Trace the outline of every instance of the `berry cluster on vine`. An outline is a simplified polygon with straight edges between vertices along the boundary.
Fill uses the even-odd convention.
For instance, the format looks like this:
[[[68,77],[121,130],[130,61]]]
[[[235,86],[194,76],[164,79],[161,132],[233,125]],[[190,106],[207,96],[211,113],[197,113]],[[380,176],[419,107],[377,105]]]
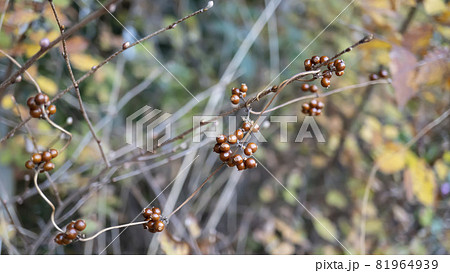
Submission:
[[[57,234],[54,240],[58,245],[67,245],[71,243],[80,236],[79,232],[83,231],[86,227],[87,226],[84,220],[80,219],[81,220],[73,221],[66,226],[66,230],[65,233],[61,233]]]
[[[153,208],[146,208],[144,209],[142,214],[145,219],[145,221],[149,221],[147,223],[143,224],[145,230],[146,228],[150,233],[162,232],[164,229],[166,224],[163,222],[167,222],[166,218],[162,217],[162,212],[159,208],[155,207],[151,207]]]
[[[56,107],[57,106],[50,104],[50,100],[48,95],[42,93],[38,93],[37,95],[33,97],[29,97],[27,101],[27,104],[29,108],[29,113],[31,117],[35,118],[39,118],[43,117],[43,114],[41,106],[43,106],[45,111],[48,116],[50,116],[56,113]]]
[[[55,149],[48,149],[50,150],[39,153],[36,153],[32,154],[31,159],[25,162],[25,167],[28,169],[33,169],[37,170],[40,169],[40,172],[49,171],[53,170],[55,168],[55,164],[51,161],[52,159],[57,157],[59,152]]]
[[[246,84],[244,83],[242,83],[240,87],[241,88],[232,88],[231,93],[232,91],[232,95],[230,98],[231,103],[235,105],[239,104],[241,98],[244,99],[248,90],[248,88]]]
[[[374,81],[380,79],[380,78],[385,79],[389,77],[389,72],[386,70],[381,68],[377,73],[372,73],[369,75],[369,79],[370,81]]]
[[[324,106],[324,103],[315,99],[308,103],[304,103],[302,106],[302,113],[307,114],[311,116],[316,116],[320,115],[322,110]]]

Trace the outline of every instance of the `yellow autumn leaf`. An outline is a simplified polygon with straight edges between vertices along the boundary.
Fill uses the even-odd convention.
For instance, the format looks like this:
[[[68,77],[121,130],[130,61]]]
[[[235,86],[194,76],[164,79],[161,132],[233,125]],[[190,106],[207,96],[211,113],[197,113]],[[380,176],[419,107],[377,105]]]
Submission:
[[[93,57],[89,55],[80,53],[73,53],[75,54],[70,54],[70,60],[73,67],[81,71],[89,71],[91,68],[99,63],[99,61]]]
[[[423,2],[425,10],[429,15],[435,15],[446,11],[447,9],[446,4],[445,6],[444,0],[426,0]]]
[[[164,252],[165,254],[170,255],[188,255],[190,251],[189,252],[189,247],[187,243],[183,242],[176,241],[168,235],[168,232],[163,232],[161,235],[161,248]]]
[[[435,198],[436,184],[434,174],[432,170],[428,167],[424,159],[416,157],[414,153],[408,153],[407,160],[408,169],[407,170],[411,178],[412,184],[412,189],[414,194],[419,202],[426,206],[432,206],[434,202]]]
[[[2,108],[7,109],[11,109],[14,105],[12,98],[9,96],[4,96],[1,101],[1,104]]]
[[[401,170],[405,167],[406,156],[406,152],[403,146],[393,143],[388,143],[384,148],[381,154],[377,158],[376,162],[382,172],[386,174],[391,174],[397,172]]]
[[[25,52],[25,54],[28,58],[32,56],[37,53],[40,49],[40,48],[39,44],[27,44],[24,46]]]
[[[439,179],[442,180],[446,179],[446,178],[448,174],[449,170],[448,166],[444,163],[442,159],[438,160],[434,163],[434,168],[436,172]]]
[[[43,92],[49,95],[54,95],[57,93],[58,89],[58,87],[54,81],[44,76],[38,76],[36,79],[36,81]]]
[[[313,221],[315,230],[319,235],[319,236],[328,241],[332,242],[336,241],[334,237],[337,237],[337,230],[335,226],[331,221],[326,218],[319,215],[318,217],[316,214],[316,219]]]

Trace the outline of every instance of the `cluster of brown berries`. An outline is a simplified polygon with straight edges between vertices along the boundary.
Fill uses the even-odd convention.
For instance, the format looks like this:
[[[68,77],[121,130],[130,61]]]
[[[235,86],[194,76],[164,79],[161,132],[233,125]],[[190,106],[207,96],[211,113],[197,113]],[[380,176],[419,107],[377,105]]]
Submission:
[[[50,149],[47,151],[45,151],[41,153],[36,153],[32,154],[31,159],[27,161],[26,160],[25,167],[28,169],[34,169],[37,167],[42,167],[41,172],[46,171],[50,171],[54,169],[55,168],[55,164],[51,162],[52,159],[57,157],[59,152],[55,149]]]
[[[327,65],[328,70],[325,70],[322,74],[321,85],[327,89],[331,84],[331,80],[334,71],[336,76],[340,76],[344,75],[344,71],[346,67],[345,63],[342,59],[338,59],[334,61],[329,61],[329,58],[326,56],[318,57],[320,56],[314,56],[304,61],[305,71],[309,71],[313,69],[315,65],[323,64]],[[308,88],[302,86],[302,90],[305,91],[318,92],[314,91],[314,87],[308,85]]]
[[[388,71],[384,69],[380,69],[378,73],[373,73],[369,75],[369,79],[370,81],[374,81],[379,79],[381,78],[385,79],[389,77],[389,75]]]
[[[246,84],[244,83],[242,83],[240,87],[241,88],[232,88],[232,95],[230,98],[231,103],[235,105],[239,104],[240,100],[240,98],[244,98],[246,97],[246,93],[248,90],[248,88]]]
[[[234,134],[229,135],[228,137],[224,135],[219,135],[216,139],[216,144],[213,148],[214,152],[221,154],[219,156],[220,160],[226,163],[230,167],[235,167],[240,171],[246,169],[256,168],[257,164],[254,158],[250,157],[253,154],[257,151],[258,147],[255,143],[251,142],[246,144],[240,142],[244,137],[244,133],[250,131],[253,125],[252,132],[257,132],[259,129],[259,125],[255,124],[254,125],[249,121],[245,121],[242,125],[240,129],[236,130]],[[233,155],[233,151],[231,149],[231,145],[237,144],[243,151],[243,152],[248,158],[237,153]]]
[[[51,104],[48,95],[42,93],[38,93],[36,96],[28,98],[27,103],[27,104],[29,108],[29,113],[31,117],[35,118],[39,118],[43,116],[43,114],[41,106],[44,106],[46,113],[50,116],[56,113],[56,106]]]
[[[305,84],[302,84],[301,89],[302,91],[306,92],[310,91],[312,93],[316,93],[318,91],[318,87],[316,85],[312,84],[311,85],[307,83],[303,83]]]
[[[67,245],[69,244],[79,236],[79,232],[83,231],[86,227],[86,225],[85,221],[80,219],[81,220],[73,221],[67,225],[65,233],[61,233],[57,234],[54,240],[58,245]]]
[[[316,116],[320,115],[322,110],[324,106],[324,103],[315,99],[308,103],[304,103],[302,106],[302,113],[307,114],[310,116]]]
[[[162,213],[160,209],[156,207],[151,207],[153,208],[146,208],[144,209],[142,214],[146,221],[149,221],[143,225],[144,229],[148,229],[148,231],[152,233],[161,232],[163,231],[165,227],[165,223],[164,222],[166,219],[162,217]]]

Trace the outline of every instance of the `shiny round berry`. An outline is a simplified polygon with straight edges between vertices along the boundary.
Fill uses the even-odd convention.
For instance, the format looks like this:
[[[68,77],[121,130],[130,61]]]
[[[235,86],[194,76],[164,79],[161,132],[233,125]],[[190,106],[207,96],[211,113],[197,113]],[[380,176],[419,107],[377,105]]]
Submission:
[[[214,149],[213,147],[214,152],[219,153],[220,153],[220,145],[222,144],[215,144]]]
[[[235,134],[238,140],[242,140],[244,137],[244,132],[242,130],[238,129],[239,130],[236,130]]]
[[[220,153],[220,160],[223,161],[227,161],[231,156],[231,152],[229,151],[225,152]]]
[[[258,132],[260,128],[261,127],[257,124],[255,122],[252,130],[252,132]]]
[[[240,90],[237,88],[232,88],[232,95],[238,95],[239,97],[240,93]]]
[[[245,168],[245,163],[243,162],[239,164],[236,164],[237,169],[240,171],[245,169],[246,167]]]
[[[251,142],[247,144],[247,148],[250,148],[254,154],[256,152],[258,148],[257,144],[256,144],[252,142]]]
[[[344,71],[346,67],[346,66],[344,61],[342,61],[338,63],[335,62],[335,66],[337,71]]]
[[[309,90],[310,86],[309,84],[305,83],[303,85],[302,83],[301,89],[302,91],[307,92]]]
[[[56,158],[58,155],[58,151],[55,149],[50,149],[49,151],[52,157],[52,158]]]
[[[246,93],[242,93],[239,95],[243,98],[247,97],[246,96]]]
[[[233,102],[231,103],[235,105],[239,104],[240,100],[239,96],[237,95],[232,95],[230,99],[230,101]]]
[[[318,56],[314,56],[311,58],[311,62],[315,65],[315,64],[319,64],[320,62],[320,57]]]
[[[323,72],[323,77],[327,78],[331,78],[332,76],[332,72],[329,70],[327,70]]]
[[[317,107],[315,108],[319,109],[323,109],[324,105],[324,103],[320,101],[317,103]]]
[[[326,88],[328,88],[330,86],[331,82],[330,78],[328,78],[324,77],[323,79],[322,77],[321,84],[322,86]]]
[[[39,105],[41,105],[45,103],[46,97],[45,98],[44,94],[40,93],[38,93],[35,97],[34,99],[36,104]]]
[[[313,99],[310,103],[311,108],[313,108],[317,107],[318,103],[318,101],[314,99],[314,101]]]
[[[380,79],[379,78],[379,76],[377,74],[373,73],[369,76],[369,79],[372,81]]]
[[[245,93],[246,92],[248,91],[248,88],[246,84],[244,83],[242,83],[240,89],[241,91]]]
[[[75,229],[79,231],[83,231],[86,227],[86,222],[84,220],[80,219],[81,220],[77,220],[74,225]]]
[[[162,232],[164,230],[165,226],[164,222],[160,220],[156,221],[155,222],[154,227],[155,225],[155,230],[158,232]]]
[[[67,245],[73,242],[71,241],[73,240],[68,239],[64,233],[64,235],[62,241],[62,245]]]
[[[66,230],[73,229],[75,228],[75,222],[71,221],[73,222],[71,222],[66,226]]]
[[[329,59],[329,57],[325,56],[321,56],[320,58],[320,62],[321,64],[327,62]]]
[[[59,233],[59,235],[58,233],[54,239],[55,243],[59,244],[57,245],[61,245],[63,244],[64,234],[65,233]]]
[[[41,108],[37,108],[37,109],[30,110],[30,112],[29,112],[31,117],[36,118],[37,118],[41,117],[42,113],[42,112]]]
[[[232,159],[235,165],[241,164],[243,162],[243,158],[240,154],[236,154]]]
[[[27,162],[26,160],[25,166],[27,169],[31,169],[35,168],[35,163],[34,165],[33,161],[29,160]]]
[[[49,151],[45,151],[42,153],[42,157],[43,161],[47,162],[51,160],[52,159],[52,155]]]
[[[319,116],[321,114],[322,110],[320,109],[316,109],[315,114],[317,116]]]
[[[344,75],[345,72],[343,71],[337,71],[335,72],[336,76],[340,76],[339,77]]]
[[[67,231],[66,229],[65,236],[66,238],[70,240],[74,240],[77,237],[78,233],[76,229],[68,229]]]
[[[308,103],[304,103],[302,106],[302,113],[306,114],[307,113],[308,113],[311,107],[310,106]]]
[[[142,214],[145,219],[149,219],[153,213],[152,209],[150,208],[145,208],[142,213]]]
[[[46,162],[43,167],[43,170],[48,172],[49,171],[53,170],[55,168],[55,164],[51,162]]]
[[[27,104],[30,109],[30,110],[34,110],[38,108],[38,106],[35,101],[35,98],[33,97],[31,97],[27,99]]]
[[[389,74],[387,70],[383,69],[381,69],[378,74],[380,76],[378,77],[384,78],[388,78],[389,76]]]
[[[334,68],[334,62],[330,62],[329,64],[328,62],[327,68],[330,70],[334,70],[335,66]]]
[[[223,135],[218,135],[220,136],[216,137],[216,142],[219,144],[221,144],[227,141],[227,137],[226,136],[222,134]]]
[[[151,215],[151,219],[154,221],[156,221],[160,220],[161,216],[160,214],[154,213]]]
[[[56,112],[56,106],[54,105],[49,105],[47,108],[49,116],[50,115],[54,115]]]
[[[245,160],[245,167],[249,169],[254,168],[257,166],[256,162],[254,158],[247,158],[249,159]]]
[[[45,105],[49,105],[50,99],[48,95],[46,94],[44,94],[44,103]]]
[[[313,65],[311,61],[311,59],[306,59],[304,62],[304,66],[306,71],[310,71],[312,69],[312,65]]]
[[[34,162],[32,163],[39,164],[42,160],[42,155],[38,153],[34,153],[31,158],[31,160]]]
[[[234,167],[235,165],[231,157],[227,162],[227,165],[230,167]]]
[[[311,108],[310,113],[311,116],[317,115],[316,114],[318,110],[315,108]]]
[[[318,91],[318,87],[315,85],[311,85],[309,89],[311,91],[309,92],[316,93]]]
[[[161,209],[157,207],[153,207],[152,210],[153,213],[161,215],[162,213]]]
[[[253,152],[251,148],[247,147],[244,149],[244,154],[248,156],[251,156]]]
[[[146,224],[147,226],[147,230],[148,228],[149,232],[154,233],[156,232],[155,227],[155,223],[154,221],[150,221]]]
[[[252,125],[250,122],[244,122],[242,125],[242,129],[246,130],[244,131],[249,131]]]
[[[220,146],[220,151],[223,152],[228,152],[230,149],[231,148],[229,144],[227,143],[222,143]]]
[[[228,141],[230,144],[234,144],[237,143],[238,139],[236,135],[229,135],[228,137]]]

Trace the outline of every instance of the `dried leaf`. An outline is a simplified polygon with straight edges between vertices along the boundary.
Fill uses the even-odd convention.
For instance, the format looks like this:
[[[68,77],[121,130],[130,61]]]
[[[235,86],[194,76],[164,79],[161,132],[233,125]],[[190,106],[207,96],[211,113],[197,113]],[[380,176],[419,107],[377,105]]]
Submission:
[[[187,243],[183,242],[177,241],[169,235],[168,231],[164,231],[161,235],[160,240],[161,238],[161,249],[166,253],[164,254],[173,255],[188,255],[190,251],[189,252],[189,247]]]
[[[80,53],[70,54],[70,59],[73,66],[75,68],[81,71],[89,71],[91,68],[99,63],[99,61],[93,57],[89,55]]]
[[[337,237],[337,230],[335,226],[331,221],[324,217],[316,214],[315,215],[317,219],[313,221],[314,225],[314,227],[319,236],[326,240],[331,242],[335,242],[335,240],[333,236]]]
[[[429,15],[436,15],[446,11],[447,9],[446,4],[445,6],[444,0],[426,0],[423,2],[425,10]]]
[[[407,102],[416,94],[417,90],[417,86],[414,81],[415,73],[415,68],[417,64],[416,57],[408,50],[402,47],[394,46],[390,53],[391,61],[390,66],[390,70],[392,75],[393,85],[395,89],[395,95],[397,103],[400,109],[404,107]]]
[[[38,76],[36,79],[36,81],[40,87],[43,92],[49,95],[53,95],[57,93],[58,89],[58,87],[54,81],[44,76]]]
[[[424,159],[418,157],[412,153],[408,153],[407,162],[409,173],[411,174],[411,178],[413,187],[413,192],[419,202],[420,202],[426,206],[431,206],[434,204],[436,188],[436,184],[434,174],[432,170],[428,167]]]

